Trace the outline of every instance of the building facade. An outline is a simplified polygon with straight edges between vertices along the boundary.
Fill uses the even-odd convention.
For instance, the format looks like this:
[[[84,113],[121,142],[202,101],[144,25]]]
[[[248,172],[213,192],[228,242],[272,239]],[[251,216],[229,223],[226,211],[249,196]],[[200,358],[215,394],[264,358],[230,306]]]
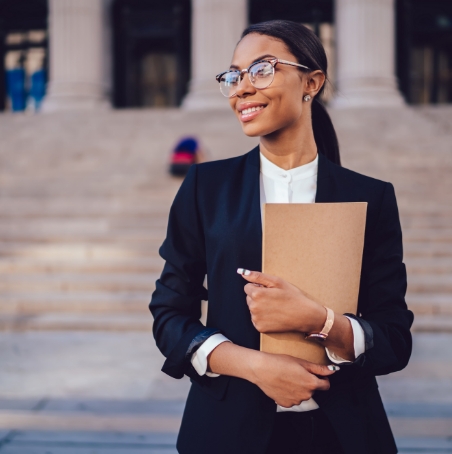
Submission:
[[[33,99],[33,107],[48,111],[87,108],[115,107],[119,108],[180,106],[185,109],[212,109],[225,107],[214,76],[228,67],[234,47],[247,24],[278,18],[293,20],[309,25],[322,40],[329,56],[331,87],[327,92],[325,101],[338,108],[369,106],[401,106],[407,103],[452,103],[452,2],[441,0],[282,0],[276,2],[268,0],[154,0],[0,0],[0,51],[5,62],[5,69],[0,76],[0,83],[5,89],[0,94],[0,108],[19,110],[28,103],[20,99]],[[18,94],[22,83],[22,98]]]

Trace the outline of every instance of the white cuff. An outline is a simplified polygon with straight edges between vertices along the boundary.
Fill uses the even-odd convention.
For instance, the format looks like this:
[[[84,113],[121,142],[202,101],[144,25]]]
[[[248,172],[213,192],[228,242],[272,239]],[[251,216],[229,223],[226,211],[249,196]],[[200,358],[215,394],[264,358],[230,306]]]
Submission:
[[[319,405],[315,402],[313,398],[308,399],[310,400],[303,401],[298,405],[293,406],[289,408],[283,407],[277,405],[277,412],[285,412],[289,411],[298,412],[304,412],[318,409]]]
[[[355,319],[345,316],[350,320],[352,328],[354,341],[354,349],[355,359],[363,353],[365,352],[365,337],[364,332],[360,324]],[[352,362],[347,360],[346,360],[337,355],[333,352],[331,352],[326,348],[326,352],[328,357],[332,362],[336,364],[347,363]]]
[[[207,359],[210,353],[219,345],[224,342],[230,342],[230,340],[223,335],[218,333],[211,336],[206,340],[196,352],[192,355],[191,362],[194,368],[199,375],[206,375],[210,377],[218,377],[220,374],[215,374],[207,371]]]

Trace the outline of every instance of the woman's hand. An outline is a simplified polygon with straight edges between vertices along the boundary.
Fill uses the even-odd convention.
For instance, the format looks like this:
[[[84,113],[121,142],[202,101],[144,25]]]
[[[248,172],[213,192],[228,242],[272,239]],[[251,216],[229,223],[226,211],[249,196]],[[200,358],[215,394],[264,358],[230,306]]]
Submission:
[[[318,365],[292,356],[266,353],[242,347],[229,342],[224,342],[216,347],[208,357],[209,370],[214,373],[242,378],[255,384],[269,397],[279,405],[288,408],[310,399],[315,391],[328,390],[330,385],[327,377],[333,374],[340,367]]]
[[[255,378],[252,380],[263,392],[280,406],[288,408],[310,399],[313,395],[315,391],[326,391],[331,386],[327,377],[333,374],[334,370],[329,369],[328,366],[319,365],[300,359],[286,355],[260,353],[260,355],[255,357],[253,365],[253,370]],[[339,369],[336,365],[330,368]]]
[[[319,331],[324,325],[326,318],[326,312],[325,308],[311,299],[295,286],[278,277],[259,272],[238,269],[238,271],[250,283],[245,285],[246,300],[251,314],[252,321],[256,329],[262,333],[296,331],[305,332],[312,332]]]
[[[326,322],[326,312],[325,308],[311,299],[297,287],[278,277],[254,271],[240,269],[236,271],[251,283],[245,285],[244,290],[247,295],[246,300],[250,310],[252,322],[257,330],[262,333],[297,331],[305,333],[320,332]],[[346,360],[353,361],[355,357],[353,331],[349,320],[343,314],[335,314],[334,323],[327,338],[322,345]]]

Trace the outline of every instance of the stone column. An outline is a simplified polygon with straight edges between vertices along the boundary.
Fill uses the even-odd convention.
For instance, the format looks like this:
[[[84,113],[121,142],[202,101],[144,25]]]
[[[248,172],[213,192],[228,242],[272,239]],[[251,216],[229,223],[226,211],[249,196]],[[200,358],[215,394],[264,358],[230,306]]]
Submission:
[[[230,108],[227,100],[221,94],[214,76],[229,67],[234,49],[240,37],[241,33],[247,25],[247,0],[192,0],[192,77],[189,88],[189,92],[183,102],[182,107],[191,110],[225,108]]]
[[[109,96],[111,75],[109,36],[109,9],[111,0],[49,0],[49,52],[50,74],[47,97],[44,102],[43,111],[49,111],[104,107],[109,106]]]
[[[393,107],[405,105],[403,99],[398,89],[395,73],[395,7],[394,0],[335,0],[336,9],[337,77],[336,81],[338,92],[332,104],[335,107]]]

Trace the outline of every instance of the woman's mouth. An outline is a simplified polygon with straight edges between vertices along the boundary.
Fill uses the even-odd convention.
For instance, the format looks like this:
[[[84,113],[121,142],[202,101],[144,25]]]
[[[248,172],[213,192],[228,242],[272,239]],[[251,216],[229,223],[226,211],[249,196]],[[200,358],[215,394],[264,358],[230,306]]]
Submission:
[[[264,109],[267,106],[261,105],[259,106],[251,107],[244,109],[240,112],[240,120],[243,122],[247,122],[252,120],[258,116]]]

